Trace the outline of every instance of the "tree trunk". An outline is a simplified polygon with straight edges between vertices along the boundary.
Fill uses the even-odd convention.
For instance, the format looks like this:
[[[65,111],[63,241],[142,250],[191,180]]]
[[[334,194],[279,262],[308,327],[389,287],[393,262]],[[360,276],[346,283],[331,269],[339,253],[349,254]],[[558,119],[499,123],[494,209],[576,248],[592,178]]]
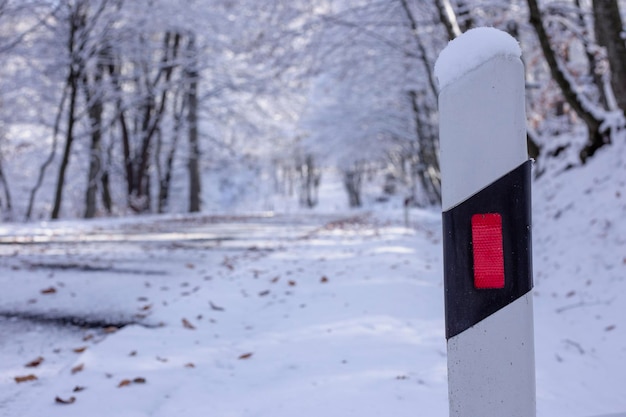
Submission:
[[[434,111],[423,101],[415,91],[411,90],[409,94],[412,108],[416,131],[415,133],[419,143],[416,152],[417,161],[412,161],[412,175],[417,174],[421,182],[429,204],[433,205],[441,203],[441,187],[439,174],[440,172],[438,156],[438,138],[436,133],[431,125],[425,121],[423,115],[429,120],[428,114]],[[412,196],[417,200],[417,196]]]
[[[69,33],[67,47],[69,61],[69,71],[67,81],[67,85],[69,89],[69,104],[67,116],[66,137],[65,145],[59,169],[56,186],[53,207],[51,214],[51,219],[58,219],[62,204],[62,197],[66,173],[69,163],[74,137],[74,132],[76,121],[76,111],[78,91],[82,73],[85,69],[85,64],[81,55],[84,44],[84,39],[81,39],[82,32],[86,25],[86,2],[78,2],[69,17]]]
[[[188,105],[188,113],[187,118],[188,128],[189,150],[188,168],[189,170],[189,212],[199,212],[201,207],[201,187],[199,163],[200,153],[198,131],[198,80],[199,74],[197,68],[197,53],[194,36],[192,35],[189,41],[188,48],[188,58],[190,62],[186,72],[186,77],[189,83],[187,99]]]
[[[601,72],[597,70],[599,65],[600,57],[595,48],[589,34],[592,29],[590,29],[589,21],[586,17],[587,13],[582,9],[581,0],[575,0],[574,3],[578,10],[577,17],[582,33],[581,39],[587,60],[588,66],[588,75],[595,85],[598,91],[600,101],[603,107],[607,109],[615,109],[615,100],[610,89],[609,84]]]
[[[457,18],[451,3],[450,0],[436,0],[436,5],[439,13],[439,17],[441,22],[444,26],[448,35],[449,40],[452,40],[457,37],[461,34],[461,30],[458,24]]]
[[[75,118],[78,84],[78,76],[75,72],[73,66],[70,72],[68,85],[70,89],[69,96],[69,104],[67,118],[67,128],[65,145],[57,179],[53,208],[51,214],[51,219],[58,219],[59,217],[62,203],[62,197],[65,180],[66,171],[69,163],[74,136],[74,131],[76,119]]]
[[[439,165],[437,152],[438,144],[438,136],[432,125],[425,121],[430,118],[427,116],[434,111],[428,104],[427,100],[432,97],[433,104],[438,96],[438,90],[433,71],[431,62],[428,58],[427,50],[419,35],[417,21],[410,9],[407,0],[401,0],[401,3],[412,30],[416,44],[420,52],[419,56],[422,64],[428,75],[428,84],[430,93],[425,92],[419,96],[416,91],[409,91],[410,102],[414,118],[416,133],[416,138],[419,143],[418,156],[421,162],[421,167],[420,176],[431,184],[423,190],[427,193],[427,197],[432,204],[440,200],[439,169]],[[453,33],[459,28],[454,28]],[[426,113],[426,117],[422,116]]]
[[[424,68],[428,78],[428,83],[435,98],[438,96],[438,92],[437,83],[434,76],[433,66],[432,66],[428,56],[427,50],[419,36],[419,26],[417,20],[411,11],[409,6],[407,0],[400,0],[407,19],[409,22],[411,28],[411,32],[414,36],[418,48],[420,53],[419,54],[420,60]]]
[[[158,136],[156,149],[157,165],[157,170],[159,181],[158,212],[163,214],[167,209],[169,202],[171,180],[173,173],[173,165],[180,136],[183,125],[182,120],[186,107],[185,99],[181,100],[180,109],[177,104],[179,97],[174,97],[174,124],[172,142],[167,152],[165,159],[165,164],[164,169],[160,168],[159,162],[161,153],[161,149],[163,145],[161,135]]]
[[[311,208],[316,207],[318,200],[317,191],[320,183],[321,175],[315,166],[314,158],[311,154],[307,154],[304,159],[304,161],[298,161],[296,169],[300,177],[300,193],[299,197],[301,206]]]
[[[131,209],[139,213],[149,212],[151,206],[150,181],[151,148],[154,137],[161,124],[170,92],[170,82],[172,74],[177,65],[175,62],[178,57],[179,48],[181,37],[180,33],[166,32],[164,36],[162,56],[159,70],[154,79],[150,81],[151,86],[144,99],[144,104],[137,134],[139,144],[131,158],[131,169],[129,181],[129,199]],[[153,93],[160,85],[162,89],[160,95]]]
[[[612,89],[618,106],[626,116],[626,46],[623,36],[623,25],[617,0],[594,0],[593,3],[594,24],[596,39],[599,45],[605,48],[611,72],[610,77]]]
[[[6,201],[6,210],[9,214],[12,210],[12,205],[11,196],[7,180],[2,167],[2,163],[0,160],[0,183],[2,184],[4,192],[4,197]],[[0,204],[0,209],[2,205],[3,204]]]
[[[530,13],[530,21],[536,31],[542,51],[550,69],[551,75],[560,88],[565,99],[571,107],[587,126],[588,134],[587,144],[580,154],[581,163],[585,163],[587,159],[593,155],[597,150],[608,142],[608,133],[600,131],[602,120],[594,114],[594,109],[589,108],[588,104],[579,96],[574,87],[573,82],[565,70],[559,63],[552,47],[547,33],[544,26],[539,8],[536,0],[527,0]]]
[[[361,189],[363,173],[361,168],[357,162],[354,166],[349,169],[345,170],[343,174],[344,178],[344,185],[348,195],[349,205],[352,209],[353,208],[361,207],[362,204],[361,199]]]
[[[93,130],[91,135],[90,160],[88,172],[87,187],[85,198],[85,209],[84,218],[91,218],[95,217],[96,211],[96,201],[98,186],[98,181],[101,170],[102,163],[101,158],[101,128],[100,126],[102,114],[102,108],[98,110],[89,109],[91,110],[89,112]]]
[[[457,10],[457,20],[459,24],[460,28],[463,33],[474,27],[474,20],[471,14],[471,7],[467,1],[461,0],[456,0]]]
[[[95,218],[97,202],[97,194],[99,181],[102,171],[102,117],[104,108],[102,94],[102,82],[104,69],[102,65],[98,64],[95,70],[93,89],[95,93],[92,95],[87,75],[83,77],[83,84],[86,100],[88,107],[87,112],[90,123],[91,145],[90,144],[89,165],[87,183],[87,189],[85,195],[85,209],[84,218]]]

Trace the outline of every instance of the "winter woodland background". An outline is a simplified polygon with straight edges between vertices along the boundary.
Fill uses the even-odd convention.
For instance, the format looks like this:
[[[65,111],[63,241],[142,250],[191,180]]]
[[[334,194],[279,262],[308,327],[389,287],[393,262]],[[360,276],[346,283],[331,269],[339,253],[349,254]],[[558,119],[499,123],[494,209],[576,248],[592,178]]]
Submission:
[[[475,26],[493,26],[511,33],[521,44],[526,70],[529,151],[537,160],[536,175],[555,173],[587,162],[598,148],[609,144],[626,122],[626,55],[620,11],[626,11],[626,2],[611,0],[514,1],[504,0],[288,0],[185,0],[1,0],[0,5],[0,207],[3,219],[14,221],[154,213],[223,210],[274,210],[281,201],[296,200],[303,208],[317,205],[320,184],[331,176],[342,178],[349,206],[388,200],[394,195],[420,206],[438,206],[440,195],[438,158],[437,85],[432,69],[438,54],[452,38]],[[368,183],[375,192],[362,193]]]

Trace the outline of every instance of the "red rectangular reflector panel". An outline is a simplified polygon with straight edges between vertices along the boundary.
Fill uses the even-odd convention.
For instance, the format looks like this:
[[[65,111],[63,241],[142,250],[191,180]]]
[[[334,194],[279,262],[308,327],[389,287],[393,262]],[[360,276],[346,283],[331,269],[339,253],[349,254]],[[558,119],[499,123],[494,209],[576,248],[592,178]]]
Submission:
[[[478,289],[495,289],[504,288],[505,281],[504,270],[504,261],[502,227],[502,219],[500,214],[496,213],[485,213],[472,215],[472,238],[474,269],[474,286]]]

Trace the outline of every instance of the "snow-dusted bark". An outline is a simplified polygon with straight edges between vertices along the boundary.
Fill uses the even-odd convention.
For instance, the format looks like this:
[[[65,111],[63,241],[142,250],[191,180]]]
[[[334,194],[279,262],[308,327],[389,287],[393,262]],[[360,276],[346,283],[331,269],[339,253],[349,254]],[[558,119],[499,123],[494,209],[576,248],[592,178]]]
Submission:
[[[577,92],[576,87],[566,70],[559,61],[553,48],[543,22],[542,15],[536,0],[527,0],[530,14],[530,21],[536,31],[543,54],[550,69],[552,77],[560,88],[564,98],[571,107],[586,125],[588,133],[588,139],[587,144],[580,154],[580,158],[583,163],[597,151],[601,147],[610,141],[610,132],[602,129],[603,117],[603,112]]]
[[[626,114],[626,45],[624,41],[624,36],[623,23],[621,18],[619,6],[617,0],[595,0],[592,2],[593,8],[595,33],[598,44],[606,49],[606,56],[610,66],[610,82],[617,104],[624,114]]]

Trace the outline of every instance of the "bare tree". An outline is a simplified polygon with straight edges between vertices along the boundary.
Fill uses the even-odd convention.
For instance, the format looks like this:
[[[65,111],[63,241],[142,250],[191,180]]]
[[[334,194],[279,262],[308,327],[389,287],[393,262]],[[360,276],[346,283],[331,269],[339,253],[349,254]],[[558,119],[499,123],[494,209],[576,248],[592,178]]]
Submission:
[[[609,64],[611,72],[610,77],[612,90],[618,106],[626,116],[626,46],[623,35],[624,33],[623,25],[617,0],[594,0],[592,3],[595,23],[594,26],[597,43],[606,49],[606,54]]]
[[[188,62],[185,67],[184,78],[187,83],[187,92],[188,112],[187,116],[189,149],[188,163],[189,183],[189,212],[199,212],[201,208],[201,187],[199,163],[200,155],[198,116],[199,108],[198,91],[199,71],[197,67],[197,53],[195,35],[190,34],[187,47]]]
[[[597,151],[601,147],[610,142],[610,133],[602,128],[602,113],[591,103],[583,98],[577,91],[574,82],[558,59],[546,30],[538,4],[536,0],[527,0],[530,14],[530,21],[534,28],[538,37],[541,49],[548,64],[552,77],[558,85],[566,101],[586,125],[588,133],[587,145],[583,149],[580,154],[580,158],[583,163]]]
[[[67,12],[68,36],[66,41],[66,45],[69,61],[69,65],[66,83],[69,97],[68,98],[69,102],[66,117],[66,126],[65,141],[57,179],[53,206],[51,214],[51,219],[57,219],[60,213],[66,173],[70,158],[73,143],[75,138],[74,133],[77,120],[77,105],[79,86],[85,66],[84,58],[83,54],[85,45],[84,39],[87,22],[88,5],[86,1],[79,1],[75,4],[69,3],[65,5]]]
[[[4,193],[4,201],[0,197],[0,210],[4,211],[6,216],[6,212],[10,214],[12,210],[12,206],[11,195],[8,182],[2,166],[2,162],[0,159],[0,183],[2,186]]]
[[[461,30],[457,21],[456,14],[450,1],[451,0],[436,0],[436,4],[439,14],[439,18],[442,23],[445,27],[449,38],[451,40],[455,38],[461,34]]]
[[[102,147],[103,123],[104,101],[104,90],[103,86],[107,60],[110,59],[110,50],[105,46],[98,54],[98,60],[92,78],[87,73],[83,74],[82,84],[87,105],[87,114],[89,122],[91,140],[89,156],[89,165],[87,183],[87,188],[85,198],[85,209],[84,218],[91,218],[95,216],[96,212],[96,200],[98,188],[102,188],[103,203],[107,212],[111,214],[112,208],[112,203],[106,180],[102,182],[102,178],[106,178],[105,172],[104,156]]]

